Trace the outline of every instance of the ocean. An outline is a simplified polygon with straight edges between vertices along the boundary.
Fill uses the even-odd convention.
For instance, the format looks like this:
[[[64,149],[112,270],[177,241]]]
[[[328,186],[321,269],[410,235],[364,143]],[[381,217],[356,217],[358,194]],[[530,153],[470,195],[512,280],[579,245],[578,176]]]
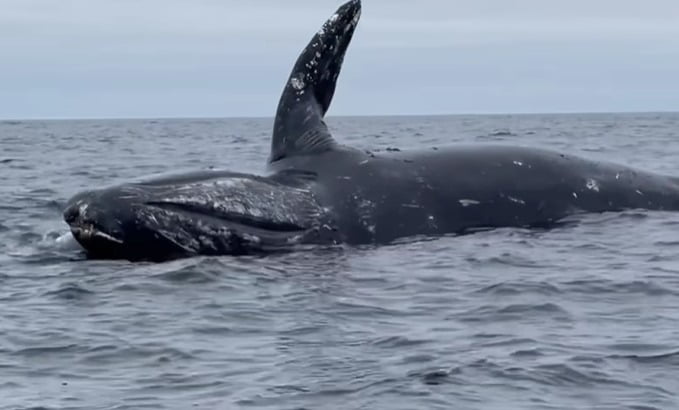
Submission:
[[[142,119],[136,120],[2,121],[0,129],[0,409],[474,409],[679,409],[679,213],[634,211],[586,216],[579,223],[545,231],[501,229],[463,236],[401,242],[387,246],[312,250],[258,257],[198,257],[156,264],[87,260],[69,234],[60,214],[66,200],[78,191],[156,175],[215,167],[257,173],[263,172],[270,142],[271,119]],[[537,146],[679,176],[679,113],[640,114],[485,115],[413,117],[332,117],[327,120],[338,141],[366,149],[434,147],[465,142]]]

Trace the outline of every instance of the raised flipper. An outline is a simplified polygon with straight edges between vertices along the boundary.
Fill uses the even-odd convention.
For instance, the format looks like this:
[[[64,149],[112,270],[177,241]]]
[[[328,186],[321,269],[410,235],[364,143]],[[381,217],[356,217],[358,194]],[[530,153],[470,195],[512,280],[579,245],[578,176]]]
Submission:
[[[284,89],[280,99],[274,123],[271,151],[268,161],[272,163],[283,158],[298,155],[314,153],[330,149],[336,144],[323,120],[332,100],[344,57],[360,17],[361,7],[361,0],[351,0],[340,7],[324,24],[314,36],[298,58]]]

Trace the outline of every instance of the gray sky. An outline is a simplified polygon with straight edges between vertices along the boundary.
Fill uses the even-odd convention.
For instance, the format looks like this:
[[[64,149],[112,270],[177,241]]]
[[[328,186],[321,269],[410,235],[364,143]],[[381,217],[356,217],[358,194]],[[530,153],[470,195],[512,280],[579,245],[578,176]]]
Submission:
[[[413,114],[444,113],[634,111],[679,110],[679,0],[364,0],[362,18],[344,64],[330,115]],[[343,1],[325,0],[0,0],[0,118],[208,117],[272,116],[287,76],[302,47]]]

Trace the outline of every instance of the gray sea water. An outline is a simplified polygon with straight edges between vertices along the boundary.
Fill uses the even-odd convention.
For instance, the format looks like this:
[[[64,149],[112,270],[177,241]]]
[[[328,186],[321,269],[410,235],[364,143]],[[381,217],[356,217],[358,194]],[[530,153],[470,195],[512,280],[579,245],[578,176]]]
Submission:
[[[507,229],[385,246],[309,251],[264,257],[218,257],[185,259],[159,264],[85,260],[60,217],[65,200],[81,189],[109,185],[149,175],[215,167],[262,173],[269,149],[270,119],[6,121],[0,124],[0,408],[6,409],[537,409],[679,409],[679,214],[635,211],[587,216],[580,223],[548,231]],[[595,114],[589,115],[555,115],[329,118],[329,123],[340,141],[367,149],[430,147],[466,142],[540,146],[679,176],[679,114]]]

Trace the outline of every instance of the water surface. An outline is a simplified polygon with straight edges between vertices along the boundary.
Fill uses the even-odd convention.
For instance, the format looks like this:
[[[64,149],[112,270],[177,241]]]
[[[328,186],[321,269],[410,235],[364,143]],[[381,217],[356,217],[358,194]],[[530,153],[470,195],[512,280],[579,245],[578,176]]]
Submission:
[[[635,211],[588,216],[578,224],[549,231],[502,229],[466,236],[413,241],[376,248],[342,248],[260,257],[191,258],[158,264],[84,260],[60,216],[64,202],[78,190],[118,183],[155,174],[215,167],[262,173],[268,152],[271,121],[254,119],[177,120],[0,121],[0,409],[154,409],[221,408],[284,409],[679,409],[679,214]],[[465,142],[539,146],[679,176],[679,114],[566,115],[331,118],[329,124],[341,142],[368,149],[432,147]]]

